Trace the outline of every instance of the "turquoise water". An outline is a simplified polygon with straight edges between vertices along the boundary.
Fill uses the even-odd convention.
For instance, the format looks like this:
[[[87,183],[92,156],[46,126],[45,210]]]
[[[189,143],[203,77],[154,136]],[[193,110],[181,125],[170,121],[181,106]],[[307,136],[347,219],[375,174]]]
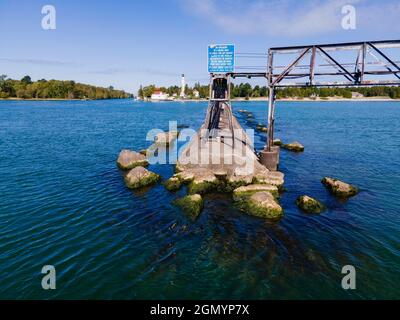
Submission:
[[[168,193],[160,184],[145,191],[133,192],[125,187],[121,173],[114,163],[121,148],[141,149],[150,145],[145,139],[146,132],[153,128],[167,129],[170,119],[197,129],[205,117],[206,103],[146,103],[127,100],[104,101],[69,101],[55,102],[33,101],[0,101],[0,298],[51,299],[155,299],[174,298],[319,299],[395,299],[400,297],[400,126],[400,102],[278,102],[275,135],[285,141],[298,140],[306,146],[303,155],[281,151],[281,171],[285,172],[286,191],[280,200],[286,214],[280,222],[274,223],[241,214],[226,195],[207,196],[203,213],[194,223],[170,203],[181,194]],[[331,196],[319,181],[325,175],[337,177],[360,187],[361,193],[347,201],[340,201]],[[313,195],[327,204],[328,210],[320,215],[307,215],[298,210],[293,201],[301,194]],[[357,290],[346,291],[341,288],[341,267],[348,264],[355,265],[357,272]],[[41,267],[46,264],[55,265],[57,272],[57,290],[41,290]],[[258,122],[266,118],[266,104],[261,102],[233,103],[235,111],[244,108],[253,112]],[[150,165],[150,169],[167,178],[173,174],[173,165]],[[255,143],[258,149],[262,148],[265,137],[257,133]],[[255,126],[236,113],[244,128]]]

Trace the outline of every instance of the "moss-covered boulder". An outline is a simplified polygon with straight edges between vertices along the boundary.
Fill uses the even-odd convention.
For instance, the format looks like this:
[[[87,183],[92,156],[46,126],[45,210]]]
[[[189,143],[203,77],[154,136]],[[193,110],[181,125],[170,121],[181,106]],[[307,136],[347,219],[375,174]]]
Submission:
[[[257,192],[250,196],[246,202],[244,202],[244,207],[247,213],[254,216],[265,218],[273,220],[277,220],[283,216],[283,210],[275,198],[270,192],[263,191],[261,192]]]
[[[266,171],[259,172],[254,175],[253,180],[253,184],[267,184],[276,186],[279,190],[283,190],[284,180],[284,175],[282,172],[276,171],[272,171],[264,170]]]
[[[337,179],[328,177],[324,177],[321,181],[331,193],[339,197],[350,197],[355,195],[359,192],[358,188],[350,184],[344,182]]]
[[[163,182],[163,184],[167,190],[172,191],[176,191],[180,189],[183,183],[182,183],[181,179],[177,176],[174,176],[169,179]]]
[[[210,175],[198,176],[195,177],[189,185],[188,192],[191,194],[205,194],[219,189],[219,180],[211,173]]]
[[[192,169],[188,169],[178,172],[173,176],[178,178],[182,184],[188,184],[188,192],[191,194],[203,194],[215,191],[218,189],[221,182],[213,173],[214,172],[210,170],[205,168],[196,168]]]
[[[295,152],[303,152],[304,150],[304,146],[300,143],[296,141],[295,141],[288,144],[282,144],[282,148],[283,148],[287,150]]]
[[[242,186],[246,186],[252,183],[253,179],[253,176],[249,174],[231,174],[226,178],[225,189],[226,192],[231,192],[236,189]]]
[[[120,153],[118,157],[117,162],[118,167],[124,170],[128,170],[138,166],[147,166],[148,162],[145,156],[146,155],[129,150],[125,149],[120,152]]]
[[[143,167],[138,167],[132,168],[129,172],[125,177],[125,182],[128,188],[135,189],[148,186],[156,183],[161,177],[157,174],[150,171]]]
[[[278,189],[277,187],[273,185],[263,184],[252,184],[254,185],[249,185],[240,187],[238,188],[233,191],[233,199],[236,201],[244,201],[252,195],[258,192],[267,192],[271,193],[274,197],[278,197],[279,195]]]
[[[189,195],[174,201],[173,204],[181,208],[187,215],[193,219],[197,218],[200,214],[203,208],[204,204],[202,197],[198,194],[192,194],[194,195]]]
[[[174,175],[175,176],[179,178],[183,183],[189,183],[194,180],[195,174],[195,170],[183,170],[185,171],[181,171]]]
[[[296,204],[299,208],[308,213],[319,213],[323,212],[326,208],[325,207],[322,203],[317,200],[306,195],[302,195],[304,196],[299,196],[296,201]]]

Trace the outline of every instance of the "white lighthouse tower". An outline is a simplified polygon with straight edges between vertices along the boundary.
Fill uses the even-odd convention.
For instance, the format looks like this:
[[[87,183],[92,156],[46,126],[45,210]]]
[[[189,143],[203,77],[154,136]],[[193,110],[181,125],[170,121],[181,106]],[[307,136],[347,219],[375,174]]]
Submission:
[[[185,98],[185,76],[186,75],[182,74],[181,79],[181,87],[180,98]]]

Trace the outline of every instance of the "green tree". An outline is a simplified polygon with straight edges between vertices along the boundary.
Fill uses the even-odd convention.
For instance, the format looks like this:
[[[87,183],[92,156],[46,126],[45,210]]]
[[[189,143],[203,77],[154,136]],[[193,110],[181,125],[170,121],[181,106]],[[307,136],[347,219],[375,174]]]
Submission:
[[[25,76],[21,79],[21,82],[26,85],[31,84],[32,82],[31,77],[27,75]]]

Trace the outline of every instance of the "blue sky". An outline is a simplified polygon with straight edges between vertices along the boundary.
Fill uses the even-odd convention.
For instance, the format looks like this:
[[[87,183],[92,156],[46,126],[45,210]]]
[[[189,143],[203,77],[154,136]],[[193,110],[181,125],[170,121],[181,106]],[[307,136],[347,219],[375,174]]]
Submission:
[[[289,0],[278,1],[274,0],[155,0],[137,1],[53,0],[0,0],[0,28],[1,32],[0,55],[0,73],[18,79],[29,73],[34,80],[42,78],[71,80],[102,86],[112,86],[135,93],[140,84],[151,84],[164,85],[179,84],[180,73],[186,73],[189,84],[199,81],[207,83],[207,45],[213,43],[234,43],[238,52],[265,52],[270,47],[288,45],[353,41],[398,39],[400,32],[400,0],[375,1],[369,0],[305,0],[301,1]],[[341,26],[342,15],[341,10],[346,3],[356,7],[357,19],[356,30],[344,30]],[[57,30],[43,30],[41,26],[42,15],[41,8],[49,4],[56,7]]]

